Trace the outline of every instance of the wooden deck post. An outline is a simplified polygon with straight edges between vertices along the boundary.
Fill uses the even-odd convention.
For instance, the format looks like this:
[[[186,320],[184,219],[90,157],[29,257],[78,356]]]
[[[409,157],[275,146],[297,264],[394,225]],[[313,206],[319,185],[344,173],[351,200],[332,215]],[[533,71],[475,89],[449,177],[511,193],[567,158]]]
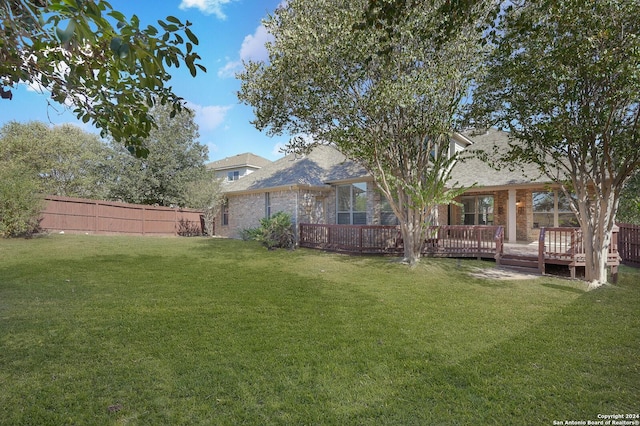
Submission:
[[[546,231],[544,227],[540,229],[538,252],[538,268],[541,275],[545,275],[545,252],[544,254],[545,248],[545,235]]]

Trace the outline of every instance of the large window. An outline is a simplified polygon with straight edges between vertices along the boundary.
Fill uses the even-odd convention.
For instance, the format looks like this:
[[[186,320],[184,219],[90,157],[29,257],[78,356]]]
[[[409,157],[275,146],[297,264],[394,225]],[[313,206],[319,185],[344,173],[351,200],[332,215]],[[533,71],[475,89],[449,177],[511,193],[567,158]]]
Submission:
[[[578,226],[577,220],[573,212],[570,207],[570,201],[562,191],[548,191],[544,192],[533,192],[533,228],[552,227],[573,227]]]
[[[398,225],[399,223],[398,219],[392,209],[388,200],[381,194],[380,209],[380,225]]]
[[[229,224],[229,208],[228,199],[226,199],[223,204],[222,207],[222,225],[224,226],[228,226]]]
[[[563,227],[579,227],[579,224],[577,218],[574,213],[571,209],[570,205],[570,201],[562,190],[557,193],[558,199],[558,226]]]
[[[473,196],[469,197],[461,197],[461,214],[460,223],[467,225],[493,225],[494,221],[494,201],[493,196]]]
[[[267,218],[271,218],[271,204],[270,193],[266,192],[268,193],[265,193],[265,217]]]
[[[553,192],[533,192],[533,228],[554,227],[555,193]]]
[[[233,181],[238,180],[240,176],[240,172],[238,171],[232,171],[228,172],[228,181]]]
[[[367,200],[366,183],[359,183],[351,185],[337,186],[337,220],[338,224],[349,224],[362,225],[366,224],[366,212]]]

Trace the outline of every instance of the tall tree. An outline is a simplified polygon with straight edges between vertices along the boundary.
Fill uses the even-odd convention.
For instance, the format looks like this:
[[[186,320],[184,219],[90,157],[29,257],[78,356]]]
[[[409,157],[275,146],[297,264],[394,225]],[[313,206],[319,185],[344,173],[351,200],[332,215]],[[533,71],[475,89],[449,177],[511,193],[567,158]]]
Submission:
[[[438,204],[448,204],[462,189],[448,189],[449,171],[454,158],[449,155],[449,145],[461,103],[481,62],[483,47],[479,28],[489,12],[488,2],[474,2],[475,6],[465,7],[465,20],[456,20],[457,25],[442,25],[452,16],[446,0],[429,1],[367,0],[291,0],[279,8],[264,24],[275,40],[268,45],[269,63],[249,62],[241,75],[242,83],[239,99],[255,108],[255,126],[272,134],[288,133],[307,136],[292,139],[290,149],[302,149],[314,144],[333,144],[347,156],[363,165],[372,175],[399,220],[403,237],[405,258],[412,266],[419,260],[430,215]]]
[[[110,176],[109,171],[112,151],[97,135],[86,132],[78,127],[69,124],[51,127],[41,122],[30,122],[26,123],[10,122],[0,128],[0,161],[18,166],[38,182],[39,191],[45,194],[102,199],[107,196]]]
[[[565,192],[574,192],[577,197],[572,204],[582,230],[586,254],[586,278],[594,288],[607,282],[606,259],[621,192],[626,181],[640,165],[639,133],[640,128],[640,3],[636,0],[556,0],[519,2],[506,8],[494,33],[496,48],[490,62],[490,71],[474,95],[476,117],[485,124],[495,124],[510,131],[512,137],[521,142],[512,145],[506,159],[510,161],[533,162],[551,179],[561,184]]]
[[[210,236],[214,235],[215,218],[221,208],[224,197],[222,180],[215,177],[215,172],[208,170],[201,179],[190,182],[186,188],[186,197],[185,206],[203,211],[204,225],[204,233]]]
[[[23,236],[29,236],[38,231],[40,213],[43,206],[43,199],[39,180],[28,168],[20,164],[0,162],[0,238]]]
[[[116,150],[120,147],[118,159],[114,165],[118,178],[111,192],[110,198],[132,203],[182,206],[187,204],[186,189],[191,182],[202,179],[206,173],[205,162],[207,158],[207,148],[198,142],[198,130],[194,120],[194,114],[189,110],[185,109],[173,117],[171,107],[157,104],[151,111],[157,126],[143,142],[143,147],[149,152],[145,159],[129,155],[117,142],[113,144]]]
[[[183,109],[184,102],[167,84],[170,79],[168,68],[185,64],[194,77],[199,70],[207,71],[197,62],[200,58],[193,48],[199,41],[190,28],[191,22],[184,23],[172,16],[158,22],[160,29],[154,26],[141,27],[137,15],[128,19],[104,0],[14,0],[0,2],[0,94],[4,100],[14,96],[9,88],[24,82],[39,86],[51,92],[52,99],[60,104],[71,103],[78,118],[92,123],[115,139],[124,143],[140,156],[146,154],[141,142],[150,132],[155,123],[148,107],[156,102],[171,105],[174,113]]]

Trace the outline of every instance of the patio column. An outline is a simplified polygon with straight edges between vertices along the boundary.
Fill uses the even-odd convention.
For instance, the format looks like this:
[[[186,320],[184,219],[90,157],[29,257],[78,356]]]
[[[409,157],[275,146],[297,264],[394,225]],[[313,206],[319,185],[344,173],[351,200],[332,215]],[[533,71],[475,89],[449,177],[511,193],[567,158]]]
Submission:
[[[516,204],[517,202],[516,193],[516,189],[508,189],[508,206],[507,210],[508,214],[508,224],[507,228],[508,234],[508,241],[511,243],[516,242],[517,238],[517,234],[516,230],[517,224],[517,220],[516,216],[517,212],[517,208]]]

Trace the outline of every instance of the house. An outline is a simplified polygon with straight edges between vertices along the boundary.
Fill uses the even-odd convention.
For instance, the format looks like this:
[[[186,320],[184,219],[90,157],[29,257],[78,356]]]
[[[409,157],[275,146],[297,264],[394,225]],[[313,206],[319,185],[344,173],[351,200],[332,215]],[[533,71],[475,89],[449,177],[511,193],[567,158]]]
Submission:
[[[372,177],[361,166],[347,158],[331,146],[318,146],[305,156],[290,154],[228,185],[225,191],[226,202],[217,221],[216,234],[239,239],[243,230],[259,226],[259,220],[279,211],[287,212],[292,216],[294,223],[391,225],[398,223],[386,200],[377,189]],[[504,225],[508,241],[532,241],[537,239],[539,227],[566,226],[575,222],[562,193],[540,174],[534,164],[521,170],[495,170],[475,155],[480,150],[488,153],[508,148],[508,134],[492,129],[481,133],[456,134],[451,138],[450,153],[461,152],[460,159],[453,167],[451,184],[470,188],[455,204],[440,207],[438,214],[440,225]]]
[[[225,190],[226,202],[218,219],[217,235],[239,238],[243,230],[258,226],[260,219],[280,211],[288,212],[296,223],[341,223],[347,220],[346,213],[350,223],[374,223],[373,217],[367,217],[367,209],[379,203],[370,193],[374,186],[373,180],[363,168],[345,157],[334,148],[327,146],[319,146],[306,155],[290,154],[231,184]],[[338,210],[337,193],[339,185],[343,187],[339,192],[344,198],[348,192],[349,199],[357,199],[354,208]]]
[[[449,205],[448,210],[448,225],[501,225],[505,227],[507,242],[538,240],[540,227],[578,226],[574,213],[570,209],[568,201],[558,186],[541,174],[537,166],[533,163],[518,167],[504,167],[498,170],[492,167],[476,153],[481,152],[494,156],[507,150],[509,146],[509,137],[507,133],[493,129],[482,132],[471,132],[466,135],[473,140],[473,144],[464,152],[452,171],[452,182],[463,187],[472,187],[457,200],[461,205]]]
[[[226,182],[233,182],[256,171],[269,164],[269,160],[257,155],[250,153],[243,153],[206,164],[207,168],[215,171],[215,177],[218,179],[222,179]]]

